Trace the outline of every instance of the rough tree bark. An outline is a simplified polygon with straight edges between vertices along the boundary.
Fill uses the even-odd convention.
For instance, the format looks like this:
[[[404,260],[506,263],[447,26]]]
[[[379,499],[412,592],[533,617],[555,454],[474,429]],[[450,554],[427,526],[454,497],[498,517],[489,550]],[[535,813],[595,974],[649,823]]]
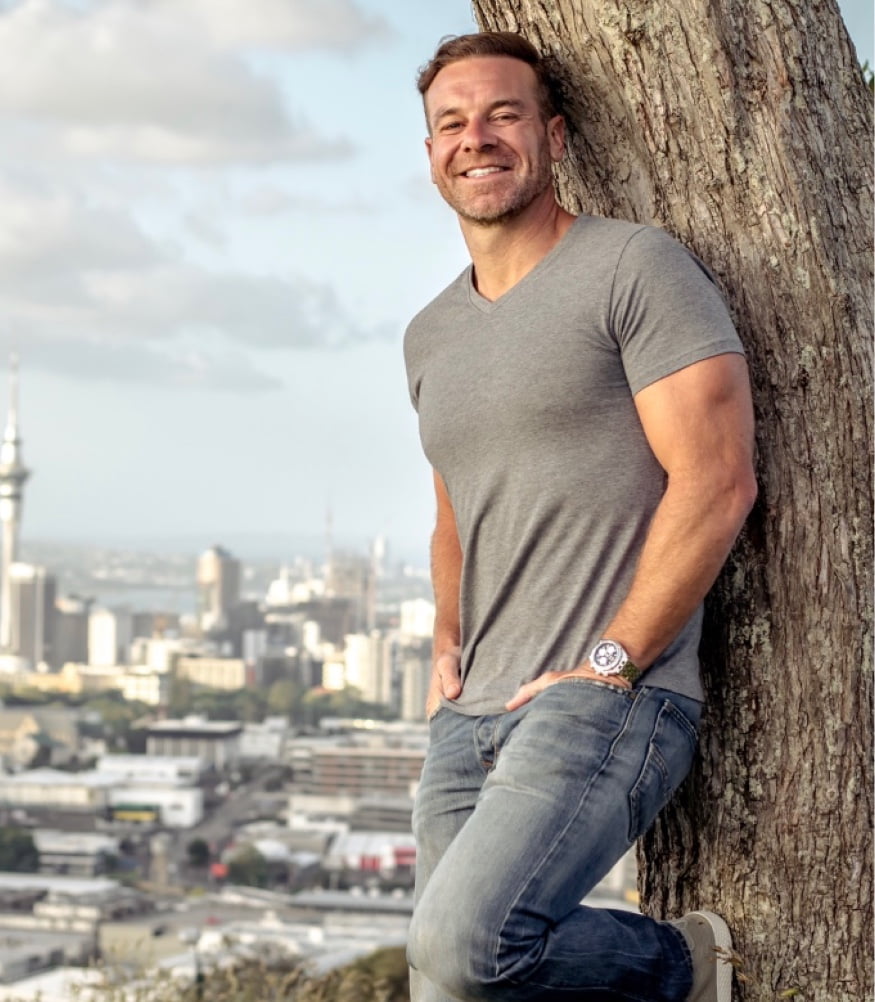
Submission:
[[[795,989],[804,1002],[854,1002],[872,997],[872,504],[871,477],[872,103],[835,0],[474,0],[475,13],[482,28],[519,30],[557,60],[567,91],[572,142],[557,183],[568,209],[656,223],[673,232],[708,263],[724,286],[749,356],[757,408],[760,498],[746,531],[711,597],[702,651],[709,701],[699,768],[641,846],[643,909],[666,918],[700,905],[719,909],[733,928],[740,961],[739,997],[769,1001]]]

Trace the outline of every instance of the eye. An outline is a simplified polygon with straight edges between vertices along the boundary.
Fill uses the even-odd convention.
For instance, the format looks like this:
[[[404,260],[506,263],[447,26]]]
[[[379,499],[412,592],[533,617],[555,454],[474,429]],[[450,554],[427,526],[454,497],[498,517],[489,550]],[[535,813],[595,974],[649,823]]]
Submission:
[[[439,128],[439,132],[450,132],[458,130],[462,124],[460,121],[451,120],[441,124]]]
[[[510,112],[502,112],[493,116],[493,121],[503,124],[515,122],[518,118],[517,114]]]

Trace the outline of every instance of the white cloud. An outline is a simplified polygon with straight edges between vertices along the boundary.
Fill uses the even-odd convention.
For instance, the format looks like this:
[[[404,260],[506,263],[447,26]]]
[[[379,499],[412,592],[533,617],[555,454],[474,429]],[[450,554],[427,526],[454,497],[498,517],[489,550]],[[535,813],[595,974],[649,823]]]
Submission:
[[[219,248],[226,244],[226,237],[222,230],[213,219],[205,214],[190,212],[186,214],[185,220],[188,230],[204,244]]]
[[[216,43],[223,47],[251,46],[290,49],[317,48],[350,50],[371,39],[387,38],[391,31],[383,19],[365,14],[359,6],[349,0],[183,0],[161,0],[161,5],[175,13],[184,6],[202,25]]]
[[[279,385],[264,353],[292,349],[336,349],[384,336],[358,323],[330,285],[279,272],[276,263],[235,262],[229,209],[235,183],[254,167],[276,164],[279,189],[312,213],[288,168],[298,160],[348,157],[351,144],[309,124],[289,109],[280,62],[264,54],[327,47],[344,53],[389,33],[382,19],[364,14],[352,0],[25,0],[9,5],[0,0],[0,145],[5,150],[0,180],[0,343],[21,345],[33,365],[81,378],[109,378],[256,391]],[[208,173],[167,168],[212,166]]]
[[[0,334],[5,342],[31,346],[34,365],[67,371],[70,375],[155,380],[178,384],[260,389],[276,385],[274,377],[257,371],[254,362],[241,362],[243,351],[340,348],[385,336],[383,331],[364,329],[352,318],[330,286],[291,275],[270,275],[206,269],[187,260],[175,245],[154,240],[122,211],[82,205],[65,195],[17,191],[12,185],[0,186]]]
[[[0,282],[13,286],[38,271],[47,274],[63,269],[83,270],[106,267],[127,268],[151,265],[167,258],[167,250],[161,250],[123,213],[98,207],[87,208],[61,192],[26,191],[17,186],[5,184],[0,177]]]
[[[24,341],[10,330],[0,328],[0,352],[5,358],[13,349],[21,355],[23,365],[30,370],[38,369],[89,382],[108,381],[119,383],[149,383],[181,388],[257,392],[282,388],[282,381],[257,369],[246,355],[222,345],[208,346],[172,346],[167,350],[148,344],[113,341],[72,339],[45,331],[31,332]]]
[[[249,46],[293,48],[332,44],[343,48],[380,33],[381,22],[363,17],[348,0],[328,0],[332,11],[321,8],[318,17],[312,0],[113,0],[75,9],[53,0],[24,0],[0,15],[0,111],[48,132],[60,150],[71,155],[168,163],[255,162],[346,156],[351,148],[344,140],[322,137],[308,122],[288,114],[279,85],[270,77],[255,72],[245,56]]]
[[[337,215],[345,217],[352,215],[373,215],[378,211],[379,206],[360,197],[339,197],[332,200],[319,195],[295,193],[269,185],[260,185],[242,195],[239,201],[240,206],[245,213],[254,216],[274,216],[288,212],[301,211],[311,214],[315,213]]]

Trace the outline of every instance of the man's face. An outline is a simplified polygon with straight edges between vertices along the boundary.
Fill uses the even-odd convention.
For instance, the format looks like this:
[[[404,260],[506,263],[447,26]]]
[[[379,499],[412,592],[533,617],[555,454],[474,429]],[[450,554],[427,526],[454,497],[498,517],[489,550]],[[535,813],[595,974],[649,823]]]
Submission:
[[[539,105],[537,79],[532,68],[520,60],[503,56],[472,57],[449,64],[438,73],[425,95],[425,108],[430,134],[426,142],[433,180],[445,200],[465,222],[492,226],[519,215],[540,197],[553,198],[551,165],[564,154],[564,122],[559,115],[544,123]]]

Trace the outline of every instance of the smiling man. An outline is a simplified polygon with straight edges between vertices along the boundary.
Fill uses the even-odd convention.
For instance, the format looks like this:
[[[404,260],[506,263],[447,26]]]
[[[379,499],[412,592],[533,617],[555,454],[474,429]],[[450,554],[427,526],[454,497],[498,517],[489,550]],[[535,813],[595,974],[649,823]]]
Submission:
[[[427,704],[431,742],[416,800],[417,900],[408,940],[414,1002],[458,1000],[636,1000],[643,1002],[729,1002],[731,970],[716,951],[730,945],[728,929],[716,914],[702,910],[668,923],[620,910],[589,908],[579,903],[650,824],[685,776],[695,753],[702,694],[697,658],[702,603],[754,501],[752,409],[742,348],[711,277],[698,260],[658,228],[567,213],[555,199],[551,166],[565,154],[565,128],[554,85],[536,49],[513,33],[484,33],[445,40],[420,75],[432,180],[458,217],[472,264],[411,322],[404,340],[408,379],[424,449],[433,467],[438,512],[431,550],[436,609],[432,679]]]

